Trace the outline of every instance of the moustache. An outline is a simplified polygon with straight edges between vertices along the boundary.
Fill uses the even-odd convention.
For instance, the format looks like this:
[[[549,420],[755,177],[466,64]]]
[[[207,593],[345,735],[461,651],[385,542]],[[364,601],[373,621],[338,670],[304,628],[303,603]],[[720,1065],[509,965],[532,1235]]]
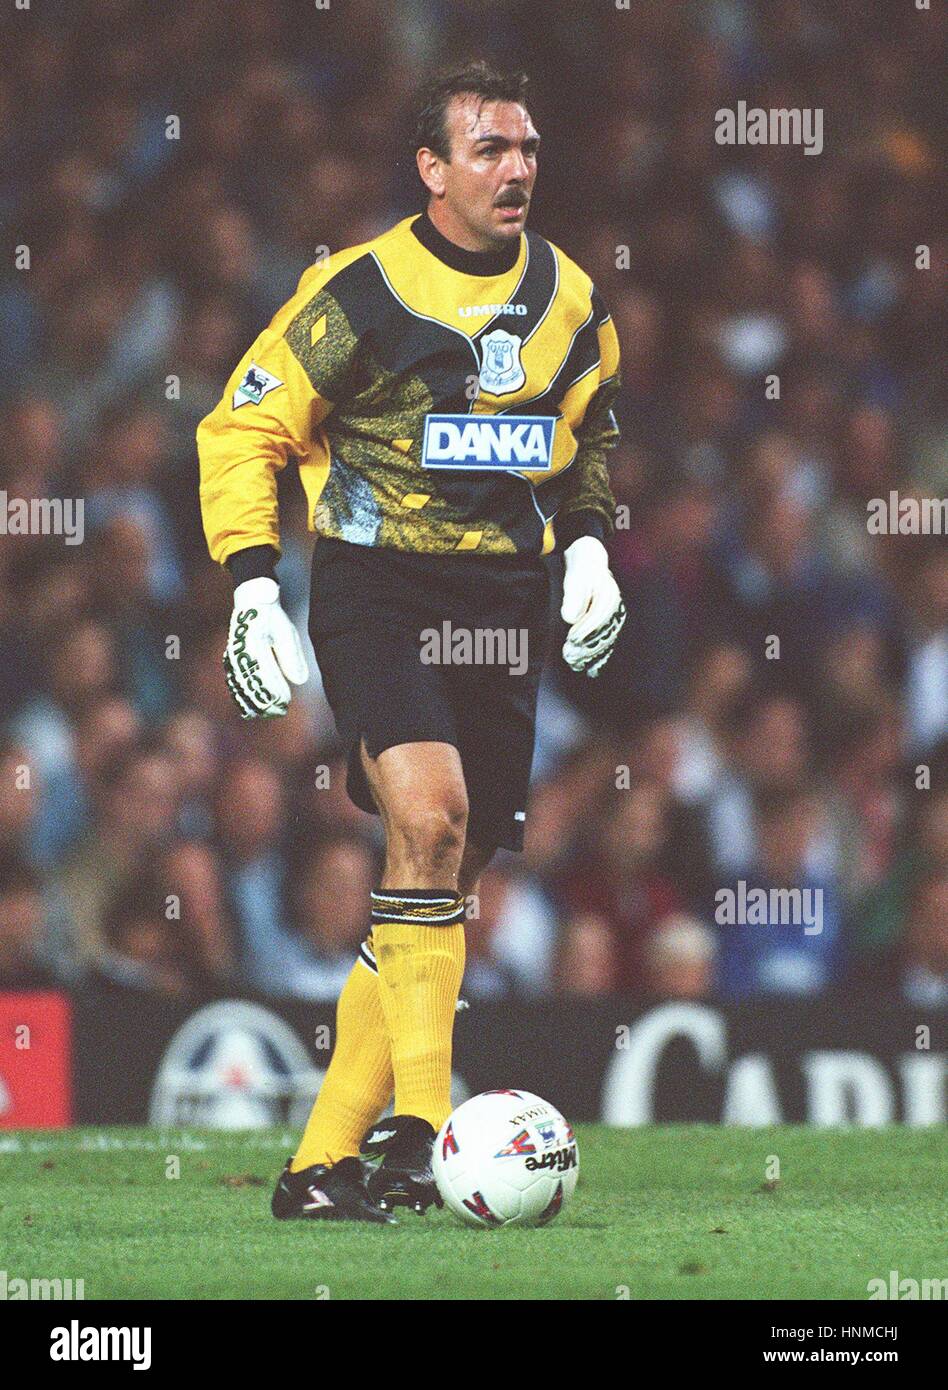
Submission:
[[[526,206],[529,200],[527,196],[518,192],[512,192],[502,196],[496,201],[495,206],[500,207],[517,207]]]

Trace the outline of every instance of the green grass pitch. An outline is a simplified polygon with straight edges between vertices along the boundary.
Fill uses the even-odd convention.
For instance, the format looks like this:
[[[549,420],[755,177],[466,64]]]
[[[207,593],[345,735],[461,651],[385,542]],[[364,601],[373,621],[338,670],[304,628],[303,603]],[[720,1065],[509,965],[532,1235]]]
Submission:
[[[0,1135],[0,1266],[9,1278],[83,1278],[86,1298],[421,1299],[486,1298],[617,1299],[744,1298],[866,1299],[868,1281],[897,1269],[901,1277],[934,1278],[945,1274],[944,1197],[947,1141],[939,1130],[817,1130],[802,1128],[659,1127],[627,1131],[579,1126],[580,1182],[571,1204],[549,1228],[488,1230],[464,1228],[445,1213],[403,1214],[397,1227],[376,1229],[344,1224],[277,1223],[268,1215],[272,1186],[295,1137],[278,1131],[248,1134],[122,1129]],[[771,1156],[780,1160],[780,1180],[767,1181]]]

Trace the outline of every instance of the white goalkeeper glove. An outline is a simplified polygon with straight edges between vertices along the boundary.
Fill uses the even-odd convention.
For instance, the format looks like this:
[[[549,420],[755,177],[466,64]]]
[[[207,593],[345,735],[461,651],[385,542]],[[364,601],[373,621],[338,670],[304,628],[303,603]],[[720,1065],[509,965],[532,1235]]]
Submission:
[[[565,551],[565,568],[561,616],[570,626],[563,648],[563,658],[573,671],[595,678],[608,659],[626,618],[626,610],[617,584],[609,568],[608,552],[600,540],[592,536],[581,536],[570,544]]]
[[[298,632],[280,605],[278,584],[270,577],[256,577],[238,584],[234,591],[234,606],[223,664],[228,688],[243,718],[270,718],[286,714],[291,695],[288,682],[301,686],[308,678],[308,667]]]

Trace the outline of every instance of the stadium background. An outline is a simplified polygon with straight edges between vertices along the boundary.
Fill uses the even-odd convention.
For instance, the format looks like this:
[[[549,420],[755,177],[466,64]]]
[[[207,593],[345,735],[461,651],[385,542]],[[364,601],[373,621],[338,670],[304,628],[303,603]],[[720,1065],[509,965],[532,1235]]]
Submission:
[[[773,1011],[772,1047],[814,1020],[932,1020],[948,999],[948,549],[941,538],[868,534],[868,499],[945,493],[945,436],[937,355],[945,252],[938,221],[935,65],[945,14],[855,0],[713,0],[692,4],[482,0],[333,0],[326,11],[304,3],[144,4],[131,0],[45,0],[0,21],[6,63],[0,78],[0,204],[6,268],[0,281],[0,485],[10,498],[83,497],[86,538],[0,537],[0,991],[66,990],[87,1020],[91,1001],[121,998],[118,1016],[183,1018],[203,1001],[232,995],[323,1006],[334,998],[364,931],[379,849],[378,823],[352,807],[316,673],[283,720],[248,729],[233,712],[220,670],[232,586],[208,559],[200,529],[194,432],[239,356],[317,255],[368,238],[423,204],[405,139],[413,91],[433,66],[477,53],[529,70],[543,155],[531,222],[590,271],[615,318],[624,358],[614,490],[629,519],[610,545],[631,618],[600,681],[575,680],[558,660],[547,671],[525,857],[500,860],[483,881],[462,993],[485,1018],[543,1017],[567,1054],[570,1018],[615,1018],[665,1002]],[[714,893],[738,882],[824,889],[823,929],[717,926]],[[715,110],[737,103],[824,109],[824,150],[715,144]],[[290,468],[281,481],[284,601],[304,632],[310,547],[299,486]],[[105,1043],[103,1070],[79,1084],[109,1094]],[[916,268],[916,247],[931,247],[931,269]]]

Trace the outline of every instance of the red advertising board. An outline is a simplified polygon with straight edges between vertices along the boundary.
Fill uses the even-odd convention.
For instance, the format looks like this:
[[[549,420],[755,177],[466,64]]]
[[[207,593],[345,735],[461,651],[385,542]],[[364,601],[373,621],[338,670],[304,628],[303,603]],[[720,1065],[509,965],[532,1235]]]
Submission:
[[[71,1008],[67,997],[53,992],[0,993],[0,1129],[31,1128],[54,1128],[70,1125],[72,1116],[71,1089]]]

